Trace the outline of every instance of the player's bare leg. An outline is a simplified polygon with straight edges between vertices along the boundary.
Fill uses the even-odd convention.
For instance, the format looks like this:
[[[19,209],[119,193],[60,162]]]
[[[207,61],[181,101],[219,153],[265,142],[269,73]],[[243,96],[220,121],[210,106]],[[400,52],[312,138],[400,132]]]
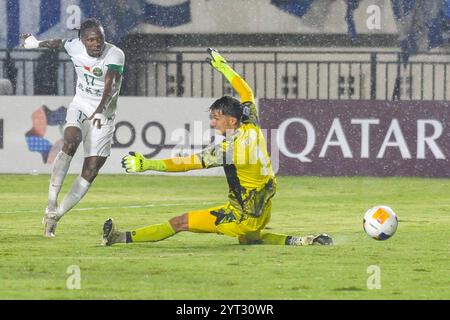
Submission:
[[[60,218],[66,213],[74,207],[84,196],[88,191],[92,183],[96,177],[98,175],[99,171],[106,161],[107,157],[92,156],[84,159],[84,161],[81,175],[76,178],[69,192],[64,198],[57,210],[58,217]]]

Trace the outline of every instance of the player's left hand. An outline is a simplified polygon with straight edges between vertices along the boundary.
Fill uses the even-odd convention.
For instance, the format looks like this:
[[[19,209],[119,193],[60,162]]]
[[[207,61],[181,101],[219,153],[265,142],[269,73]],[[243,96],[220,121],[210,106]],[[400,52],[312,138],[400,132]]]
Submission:
[[[106,116],[101,113],[97,112],[94,112],[90,117],[85,119],[84,121],[91,121],[92,119],[92,125],[98,128],[99,129],[108,122]]]

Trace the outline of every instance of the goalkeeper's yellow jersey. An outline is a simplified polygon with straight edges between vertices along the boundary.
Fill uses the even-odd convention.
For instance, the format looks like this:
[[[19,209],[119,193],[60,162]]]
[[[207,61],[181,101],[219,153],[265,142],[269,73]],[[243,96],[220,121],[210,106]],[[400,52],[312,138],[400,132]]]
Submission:
[[[245,82],[239,75],[233,78],[232,85],[238,92],[241,97],[241,103],[249,112],[248,119],[244,120],[241,125],[232,135],[227,137],[221,143],[214,143],[205,148],[201,153],[197,154],[201,161],[203,168],[207,168],[223,166],[229,186],[229,199],[231,203],[235,208],[243,210],[243,212],[254,216],[260,215],[266,202],[275,194],[276,188],[276,184],[275,177],[267,150],[266,140],[260,128],[258,113],[251,90]]]
[[[223,65],[221,71],[240,96],[240,100],[246,119],[240,122],[240,126],[230,135],[226,136],[223,141],[214,143],[208,146],[199,153],[184,157],[173,158],[162,160],[164,169],[160,171],[176,172],[223,166],[229,186],[229,204],[242,220],[249,216],[258,217],[262,215],[270,204],[270,200],[276,193],[276,181],[267,149],[266,140],[260,128],[258,113],[252,91],[246,82],[228,65]]]

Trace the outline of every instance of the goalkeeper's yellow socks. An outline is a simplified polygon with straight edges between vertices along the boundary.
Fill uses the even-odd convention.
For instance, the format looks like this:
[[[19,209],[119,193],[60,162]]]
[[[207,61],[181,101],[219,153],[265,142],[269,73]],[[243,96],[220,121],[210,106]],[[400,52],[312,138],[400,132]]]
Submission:
[[[151,242],[160,241],[172,236],[176,233],[173,229],[169,222],[165,222],[167,223],[152,225],[131,231],[126,233],[126,242]]]
[[[261,236],[262,244],[273,245],[284,245],[286,244],[286,240],[288,237],[288,236],[280,234],[271,233],[265,232],[261,232]]]

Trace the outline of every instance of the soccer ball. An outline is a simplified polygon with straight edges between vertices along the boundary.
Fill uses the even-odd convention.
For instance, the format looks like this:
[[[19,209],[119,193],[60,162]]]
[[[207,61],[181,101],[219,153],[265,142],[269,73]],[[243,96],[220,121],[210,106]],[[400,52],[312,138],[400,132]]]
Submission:
[[[371,208],[365,213],[363,221],[363,227],[365,232],[372,238],[378,240],[385,240],[389,238],[395,234],[398,224],[397,216],[391,208],[387,206],[383,205],[379,205]]]

